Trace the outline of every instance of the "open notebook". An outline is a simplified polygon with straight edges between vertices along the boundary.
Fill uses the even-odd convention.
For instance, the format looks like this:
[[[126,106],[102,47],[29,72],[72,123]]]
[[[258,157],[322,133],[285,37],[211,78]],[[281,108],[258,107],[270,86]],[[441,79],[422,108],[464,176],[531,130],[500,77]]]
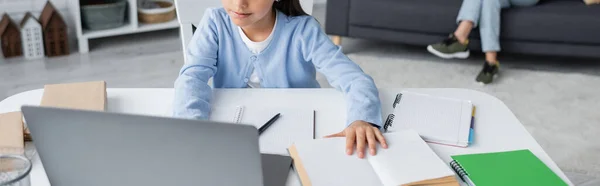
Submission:
[[[393,104],[394,108],[393,114],[389,115],[384,126],[385,130],[393,131],[398,130],[413,129],[417,131],[425,141],[432,143],[436,143],[455,146],[466,147],[471,143],[470,138],[472,131],[472,121],[474,118],[474,106],[470,101],[429,95],[405,91],[398,94]]]
[[[299,175],[303,186],[318,185],[404,185],[408,186],[413,185],[458,186],[455,174],[429,147],[413,129],[385,134],[389,149],[379,149],[376,156],[367,155],[365,159],[360,159],[355,155],[350,156],[345,153],[345,138],[329,138],[297,142],[289,148],[290,154],[294,160],[294,166]]]
[[[294,108],[276,107],[261,107],[246,108],[242,106],[238,106],[236,107],[214,107],[211,111],[210,120],[229,123],[253,125],[258,129],[274,116],[279,113],[281,114],[279,118],[259,137],[259,142],[261,153],[267,153],[284,155],[288,155],[287,148],[292,145],[295,141],[309,140],[314,138],[314,110]]]

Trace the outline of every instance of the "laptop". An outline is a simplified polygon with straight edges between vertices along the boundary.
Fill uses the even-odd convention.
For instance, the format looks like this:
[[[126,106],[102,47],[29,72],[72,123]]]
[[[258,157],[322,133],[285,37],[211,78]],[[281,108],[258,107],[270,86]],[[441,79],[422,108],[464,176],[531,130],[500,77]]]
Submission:
[[[51,185],[72,186],[119,186],[208,185],[240,185],[261,186],[267,182],[274,185],[285,185],[291,164],[291,158],[277,155],[260,155],[257,128],[247,125],[233,125],[207,121],[156,117],[93,111],[87,111],[45,107],[23,106],[22,111],[27,124]],[[276,175],[270,175],[263,180],[263,172]]]

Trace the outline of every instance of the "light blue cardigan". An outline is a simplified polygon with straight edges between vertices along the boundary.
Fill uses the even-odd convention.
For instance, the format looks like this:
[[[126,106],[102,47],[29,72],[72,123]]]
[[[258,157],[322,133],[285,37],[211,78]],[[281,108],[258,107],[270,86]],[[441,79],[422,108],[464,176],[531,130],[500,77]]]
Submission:
[[[235,25],[222,7],[218,9],[207,9],[193,36],[188,48],[185,52],[187,59],[175,83],[174,108],[173,116],[185,118],[208,119],[211,107],[212,89],[207,83],[212,76],[215,88],[245,88],[254,66],[261,83],[261,87],[268,88],[316,88],[320,87],[316,79],[316,70],[325,75],[331,85],[344,93],[347,107],[347,125],[357,120],[362,120],[376,125],[381,126],[381,107],[377,89],[372,78],[364,73],[360,67],[343,54],[340,47],[333,44],[328,37],[322,30],[315,18],[311,16],[300,16],[290,17],[278,11],[277,22],[272,41],[261,53],[254,55],[243,42]]]

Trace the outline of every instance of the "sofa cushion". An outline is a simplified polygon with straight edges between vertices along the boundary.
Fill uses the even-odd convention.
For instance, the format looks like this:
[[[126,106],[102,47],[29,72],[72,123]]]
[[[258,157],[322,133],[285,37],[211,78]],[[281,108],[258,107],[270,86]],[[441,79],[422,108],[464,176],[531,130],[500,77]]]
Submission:
[[[596,44],[600,43],[600,5],[587,6],[582,1],[574,0],[554,0],[552,1],[544,1],[534,7],[522,8],[513,8],[504,10],[502,17],[501,38],[518,40],[533,41],[556,42],[564,42],[586,44]]]
[[[563,42],[587,44],[600,44],[600,5],[587,6],[580,0],[545,0],[533,7],[503,9],[501,21],[501,38],[512,40],[552,42]],[[350,0],[349,23],[354,26],[410,32],[415,32],[436,35],[452,33],[456,27],[456,17],[462,3],[462,0]],[[476,29],[473,33],[473,37],[479,37]]]
[[[447,34],[456,28],[455,20],[462,2],[461,0],[350,0],[349,23],[354,26],[370,27],[403,31],[408,31],[437,34]]]

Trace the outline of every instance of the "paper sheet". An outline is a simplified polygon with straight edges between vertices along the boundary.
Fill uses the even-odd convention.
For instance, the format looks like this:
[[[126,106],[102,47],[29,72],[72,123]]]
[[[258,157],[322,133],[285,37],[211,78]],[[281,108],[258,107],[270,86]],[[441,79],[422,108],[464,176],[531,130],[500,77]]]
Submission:
[[[345,138],[326,138],[316,140],[297,142],[295,145],[299,157],[310,180],[311,185],[317,186],[324,185],[364,186],[367,185],[382,185],[378,177],[372,167],[366,159],[359,159],[355,154],[350,156],[345,153]]]
[[[383,184],[393,186],[433,179],[455,175],[452,171],[429,147],[414,130],[407,130],[405,131],[398,131],[393,133],[389,133],[385,135],[387,141],[390,148],[386,149],[379,149],[376,156],[368,156],[367,158],[376,173]]]
[[[404,92],[401,100],[394,110],[394,121],[390,131],[413,129],[417,131],[426,141],[443,143],[453,145],[457,145],[463,142],[468,142],[468,135],[471,117],[472,104],[468,101],[464,101],[455,99],[437,97],[421,94]]]
[[[245,107],[241,116],[240,124],[253,125],[258,129],[270,119],[278,113],[282,114],[259,138],[260,149],[262,153],[268,153],[286,155],[288,154],[287,149],[289,147],[296,141],[308,140],[313,139],[314,111],[309,109],[287,108],[276,108],[264,107],[260,108],[256,107],[250,108]],[[210,120],[231,123],[233,122],[238,108],[234,107],[216,107],[212,109]]]

